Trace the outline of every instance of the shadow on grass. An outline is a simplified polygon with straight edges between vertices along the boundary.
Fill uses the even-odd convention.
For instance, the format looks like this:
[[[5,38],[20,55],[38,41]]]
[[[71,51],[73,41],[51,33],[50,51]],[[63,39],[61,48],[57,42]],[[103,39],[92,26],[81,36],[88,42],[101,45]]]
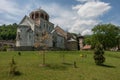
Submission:
[[[67,68],[67,66],[58,64],[48,64],[48,65],[44,67],[46,68],[56,70],[66,70]]]
[[[71,64],[73,63],[61,63],[64,64],[66,66],[73,66],[75,68],[79,68],[76,63]]]
[[[70,63],[62,63],[62,64],[70,66],[70,65],[74,65]]]
[[[13,73],[9,73],[9,76],[13,76],[11,77],[17,76],[21,76],[23,74],[21,72],[17,71]]]
[[[100,66],[108,68],[117,68],[114,66],[109,65],[104,64],[100,65]]]
[[[70,63],[63,63],[61,64],[48,64],[44,67],[46,68],[56,70],[66,70],[71,66],[75,67],[74,66],[74,64]],[[78,68],[76,65],[75,68]]]
[[[23,74],[22,73],[18,71],[17,70],[14,74],[15,76],[19,76]]]

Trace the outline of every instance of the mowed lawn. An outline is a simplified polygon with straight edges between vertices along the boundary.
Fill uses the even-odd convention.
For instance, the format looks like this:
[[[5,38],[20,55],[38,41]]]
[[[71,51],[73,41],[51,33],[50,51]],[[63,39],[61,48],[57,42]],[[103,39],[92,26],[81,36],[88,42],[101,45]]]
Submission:
[[[49,51],[45,53],[46,55],[46,62],[47,66],[43,67],[39,66],[42,64],[42,53],[37,51],[21,51],[21,56],[19,56],[17,51],[15,52],[0,52],[0,80],[120,80],[120,52],[105,52],[105,55],[104,55],[106,58],[105,66],[99,66],[95,65],[93,57],[93,51]],[[17,65],[17,71],[18,69],[21,73],[21,75],[12,77],[13,76],[9,76],[10,63],[13,56]],[[74,68],[73,64],[75,60],[76,62],[77,68]],[[81,54],[88,55],[85,57],[81,57]],[[64,55],[64,64],[62,64],[63,60],[63,53]]]

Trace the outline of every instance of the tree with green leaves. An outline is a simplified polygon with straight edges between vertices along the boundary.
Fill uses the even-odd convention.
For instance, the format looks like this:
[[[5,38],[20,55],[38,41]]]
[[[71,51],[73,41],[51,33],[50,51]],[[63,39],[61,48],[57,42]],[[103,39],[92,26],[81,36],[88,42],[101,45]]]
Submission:
[[[92,44],[92,35],[85,35],[84,38],[84,44],[87,45],[85,44],[90,45]]]
[[[117,37],[115,38],[117,38],[118,46],[118,50],[120,50],[120,32]]]
[[[13,24],[5,25],[5,24],[0,26],[0,40],[15,40],[16,36],[17,26],[19,26],[15,23]]]
[[[98,24],[100,25],[96,25],[92,30],[93,31],[92,40],[92,46],[96,47],[95,46],[97,42],[98,44],[98,42],[103,45],[103,48],[106,49],[112,48],[117,46],[118,45],[118,41],[117,37],[120,33],[120,28],[118,26],[111,24]]]

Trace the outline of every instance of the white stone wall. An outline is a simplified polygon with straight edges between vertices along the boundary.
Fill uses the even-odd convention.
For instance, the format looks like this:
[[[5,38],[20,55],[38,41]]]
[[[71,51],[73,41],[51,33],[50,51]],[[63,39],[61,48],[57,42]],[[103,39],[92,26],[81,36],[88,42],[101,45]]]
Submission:
[[[54,24],[45,20],[41,18],[40,19],[40,26],[39,26],[41,31],[45,30],[46,31],[49,33],[54,29]]]
[[[17,47],[24,46],[31,46],[31,47],[35,45],[35,43],[39,43],[41,39],[42,35],[43,32],[46,31],[47,31],[47,33],[49,34],[49,38],[45,41],[47,42],[45,42],[48,47],[53,47],[53,35],[50,33],[52,32],[54,28],[54,24],[41,18],[40,18],[38,22],[34,24],[34,23],[30,21],[33,21],[29,19],[31,18],[25,17],[20,24],[20,25],[17,29],[17,34],[16,45]],[[57,44],[56,42],[56,47],[61,48],[65,48],[64,39],[65,38],[61,36],[56,33],[56,35],[55,33]],[[39,23],[39,25],[36,24]],[[28,26],[23,26],[26,25]],[[38,26],[35,26],[36,25]]]
[[[48,35],[48,39],[46,41],[46,45],[49,47],[53,47],[53,42],[52,35]]]
[[[33,46],[34,44],[34,36],[33,38],[34,34],[33,31],[29,28],[31,27],[24,26],[22,26],[17,29],[17,34],[16,45],[17,47],[22,46]]]
[[[64,49],[65,48],[64,37],[63,37],[59,35],[57,35],[57,47],[60,48]]]
[[[80,38],[79,41],[80,50],[82,50],[83,46],[83,38]]]
[[[40,25],[39,26],[35,26],[35,33],[34,31],[35,34],[34,35],[35,39],[34,37],[35,41],[34,39],[35,43],[40,43],[41,37],[42,37],[42,33],[47,32],[49,34],[49,38],[47,39],[45,45],[46,43],[47,47],[53,47],[53,41],[52,37],[51,32],[54,28],[54,24],[51,23],[41,18],[40,19]]]
[[[60,48],[64,49],[65,47],[65,38],[64,37],[59,35],[55,30],[52,34],[53,36],[53,40],[54,44],[53,42],[53,47]]]

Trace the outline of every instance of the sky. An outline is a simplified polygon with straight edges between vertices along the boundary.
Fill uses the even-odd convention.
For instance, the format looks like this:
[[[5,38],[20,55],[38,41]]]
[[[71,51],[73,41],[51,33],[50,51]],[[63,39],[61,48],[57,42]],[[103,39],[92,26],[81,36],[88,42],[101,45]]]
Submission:
[[[68,31],[74,33],[79,33],[83,35],[92,34],[92,33],[91,29],[96,25],[102,23],[110,23],[114,24],[118,26],[120,25],[120,15],[119,17],[120,11],[120,4],[119,6],[120,0],[0,0],[0,25],[7,24],[19,23],[25,15],[29,16],[29,13],[34,10],[40,8],[44,9],[49,15],[50,17],[50,22],[54,23],[56,27],[57,24],[58,25],[66,31]]]

